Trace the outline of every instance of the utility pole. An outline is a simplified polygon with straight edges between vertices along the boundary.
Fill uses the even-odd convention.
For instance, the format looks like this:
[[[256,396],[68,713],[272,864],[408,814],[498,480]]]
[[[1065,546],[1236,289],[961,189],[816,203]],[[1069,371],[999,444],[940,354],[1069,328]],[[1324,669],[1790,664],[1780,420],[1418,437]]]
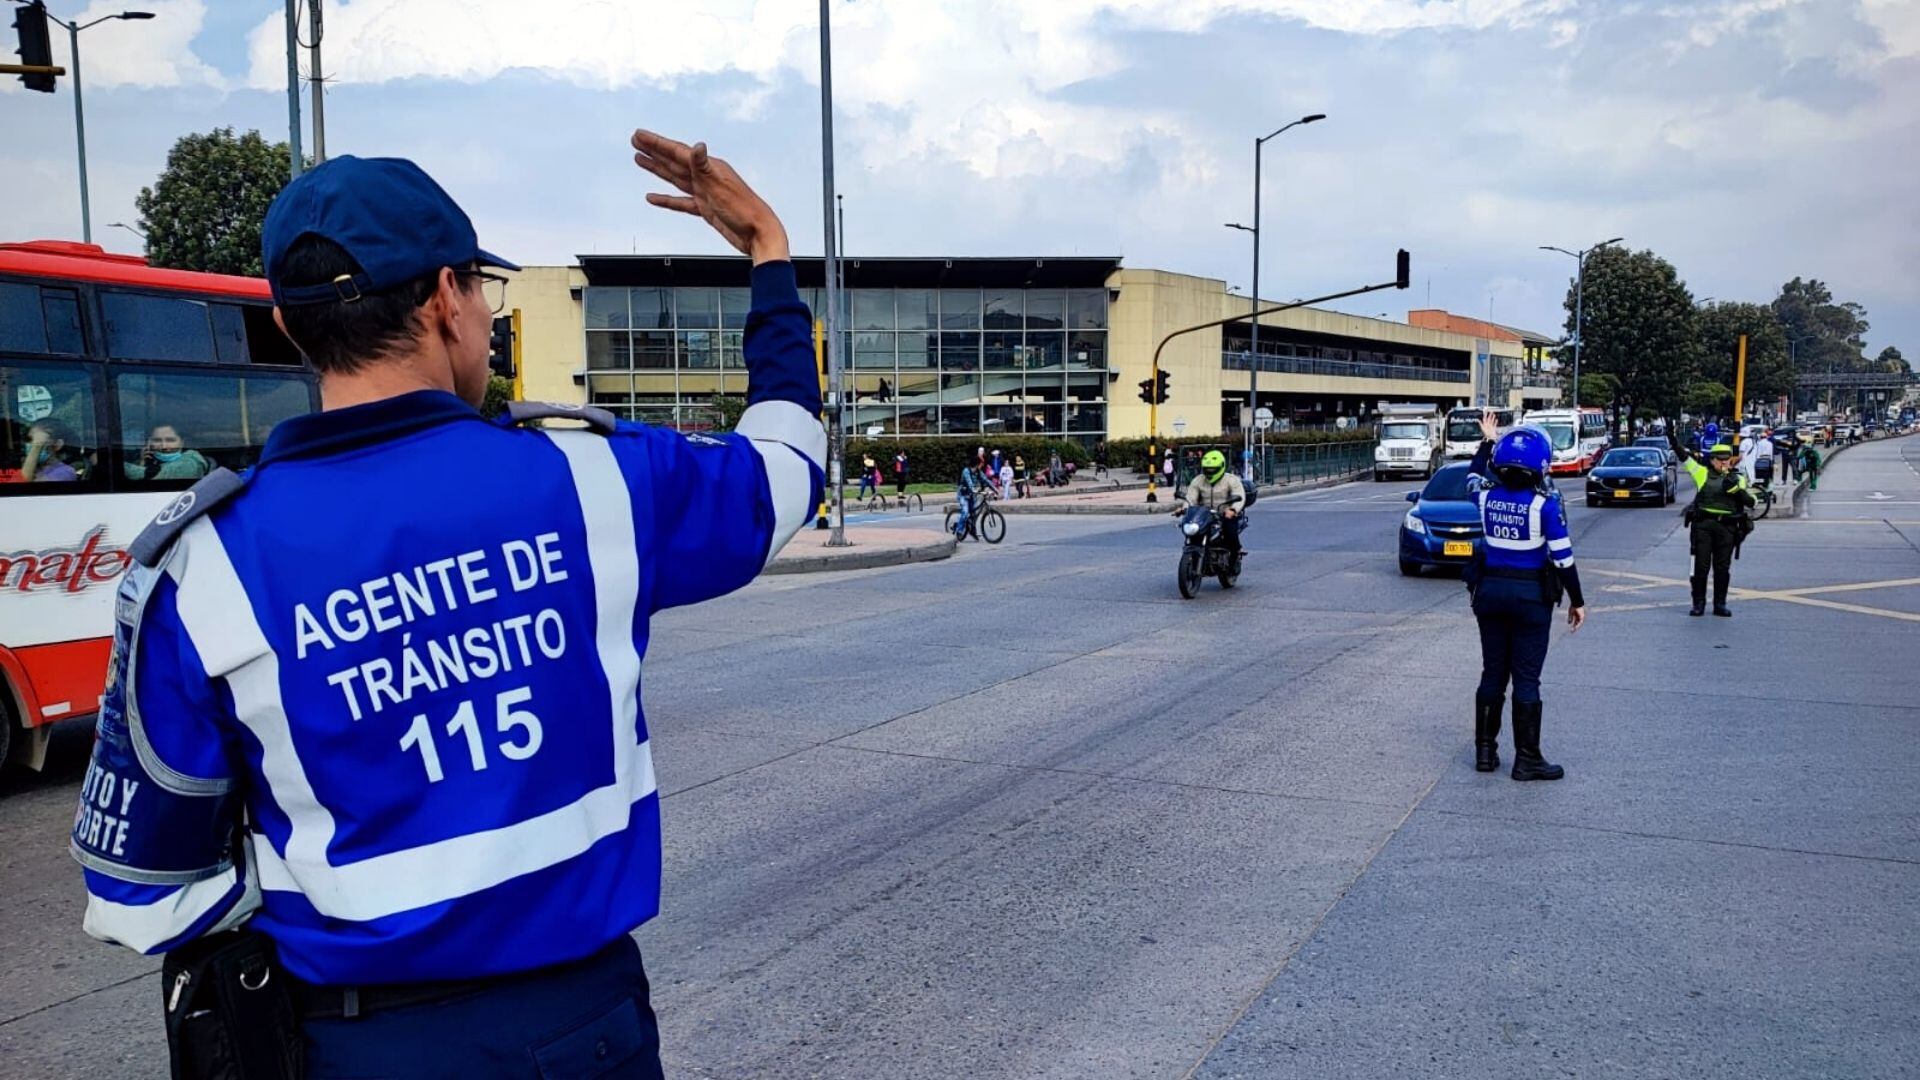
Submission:
[[[287,71],[287,91],[289,118],[290,178],[296,179],[303,173],[303,159],[300,111],[300,92],[298,23],[297,0],[285,0],[285,16]]]
[[[90,201],[79,44],[79,32],[101,23],[116,19],[137,21],[155,18],[152,12],[130,11],[98,17],[84,24],[63,20],[45,10],[44,3],[37,0],[20,11],[18,18],[40,20],[37,34],[39,51],[46,51],[45,22],[51,22],[69,31],[70,54],[73,82],[78,168],[78,184],[83,223],[83,242],[92,243]],[[53,92],[53,76],[65,73],[62,69],[50,66],[35,67],[35,61],[26,57],[26,31],[22,28],[22,54],[30,70],[16,72],[24,76],[39,74],[46,75],[45,92]],[[28,81],[29,89],[44,89]]]
[[[322,12],[323,0],[306,0],[310,13],[310,64],[311,102],[313,117],[313,139],[315,164],[326,161],[324,102],[324,85],[321,46],[324,33]]]
[[[843,480],[842,359],[837,331],[840,315],[832,301],[827,304],[826,335],[830,424],[828,431],[828,483],[831,496],[831,531],[827,547],[846,547]],[[835,232],[834,147],[832,130],[831,43],[829,0],[819,0],[820,40],[823,223],[825,236],[824,283],[830,296],[840,275]]]

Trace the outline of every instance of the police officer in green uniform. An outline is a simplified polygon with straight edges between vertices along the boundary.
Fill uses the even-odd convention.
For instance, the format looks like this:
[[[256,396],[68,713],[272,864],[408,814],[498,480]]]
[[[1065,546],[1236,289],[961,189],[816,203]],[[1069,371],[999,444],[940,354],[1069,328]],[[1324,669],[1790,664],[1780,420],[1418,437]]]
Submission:
[[[1692,602],[1690,616],[1704,616],[1709,566],[1713,575],[1713,612],[1718,617],[1732,617],[1726,603],[1734,550],[1752,528],[1747,512],[1756,502],[1743,473],[1734,466],[1733,448],[1724,443],[1713,443],[1705,457],[1674,439],[1674,445],[1696,487],[1696,496],[1686,513],[1691,528],[1692,572],[1690,581]]]

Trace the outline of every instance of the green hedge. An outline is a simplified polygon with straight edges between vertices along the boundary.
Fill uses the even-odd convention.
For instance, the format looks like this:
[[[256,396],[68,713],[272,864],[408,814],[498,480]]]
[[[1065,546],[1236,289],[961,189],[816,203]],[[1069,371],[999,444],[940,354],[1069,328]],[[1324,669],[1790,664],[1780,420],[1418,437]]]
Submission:
[[[1265,438],[1266,445],[1277,446],[1336,443],[1372,443],[1378,440],[1376,431],[1370,426],[1352,430],[1333,430],[1270,432]],[[1149,440],[1143,437],[1112,440],[1109,445],[1109,464],[1117,468],[1139,468],[1148,458]],[[1190,438],[1164,438],[1151,442],[1162,451],[1170,447],[1180,456],[1180,451],[1187,446],[1237,448],[1242,444],[1238,434]]]
[[[845,465],[848,482],[857,480],[863,454],[872,454],[889,484],[892,479],[892,458],[898,450],[904,449],[908,456],[909,482],[957,482],[961,471],[978,447],[984,446],[989,454],[998,449],[1008,461],[1017,455],[1024,456],[1028,469],[1037,473],[1047,466],[1052,452],[1057,451],[1063,460],[1084,468],[1090,460],[1088,452],[1076,442],[1033,436],[987,436],[971,438],[956,437],[850,438],[846,442]]]

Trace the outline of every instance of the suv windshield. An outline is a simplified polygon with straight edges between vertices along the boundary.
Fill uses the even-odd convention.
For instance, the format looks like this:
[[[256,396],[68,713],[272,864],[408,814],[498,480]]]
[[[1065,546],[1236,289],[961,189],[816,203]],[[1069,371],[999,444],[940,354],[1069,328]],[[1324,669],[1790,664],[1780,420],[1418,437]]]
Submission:
[[[1619,449],[1608,452],[1601,462],[1601,466],[1636,466],[1649,467],[1663,465],[1663,460],[1658,451],[1647,449]]]
[[[1468,466],[1462,464],[1441,468],[1423,489],[1421,497],[1423,501],[1465,501],[1469,499],[1468,482],[1472,474]]]
[[[1381,439],[1386,440],[1398,439],[1403,440],[1424,440],[1427,436],[1427,428],[1425,424],[1413,422],[1385,423],[1381,429]]]

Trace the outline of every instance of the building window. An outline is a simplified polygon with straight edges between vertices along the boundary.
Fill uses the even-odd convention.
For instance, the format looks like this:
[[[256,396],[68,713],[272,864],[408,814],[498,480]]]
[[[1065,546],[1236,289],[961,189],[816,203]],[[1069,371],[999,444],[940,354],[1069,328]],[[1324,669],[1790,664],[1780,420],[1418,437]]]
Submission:
[[[1055,289],[1040,289],[1027,292],[1025,296],[1025,327],[1029,330],[1057,330],[1066,327],[1066,297],[1064,291]]]
[[[1073,329],[1104,329],[1108,327],[1108,291],[1104,288],[1068,290],[1068,326]]]
[[[949,289],[940,291],[940,318],[942,328],[946,330],[978,330],[981,324],[981,295],[979,291],[970,289],[962,290]]]
[[[590,287],[584,290],[584,304],[585,326],[590,330],[627,329],[630,325],[630,315],[628,301],[628,290],[621,288],[600,288]]]
[[[852,313],[852,328],[856,331],[892,331],[895,327],[894,294],[891,289],[855,289],[851,291]]]
[[[719,290],[710,288],[681,288],[676,291],[675,304],[676,326],[682,329],[700,329],[711,330],[720,328]]]
[[[900,330],[929,330],[938,328],[938,293],[932,290],[916,289],[896,290],[897,325]]]

